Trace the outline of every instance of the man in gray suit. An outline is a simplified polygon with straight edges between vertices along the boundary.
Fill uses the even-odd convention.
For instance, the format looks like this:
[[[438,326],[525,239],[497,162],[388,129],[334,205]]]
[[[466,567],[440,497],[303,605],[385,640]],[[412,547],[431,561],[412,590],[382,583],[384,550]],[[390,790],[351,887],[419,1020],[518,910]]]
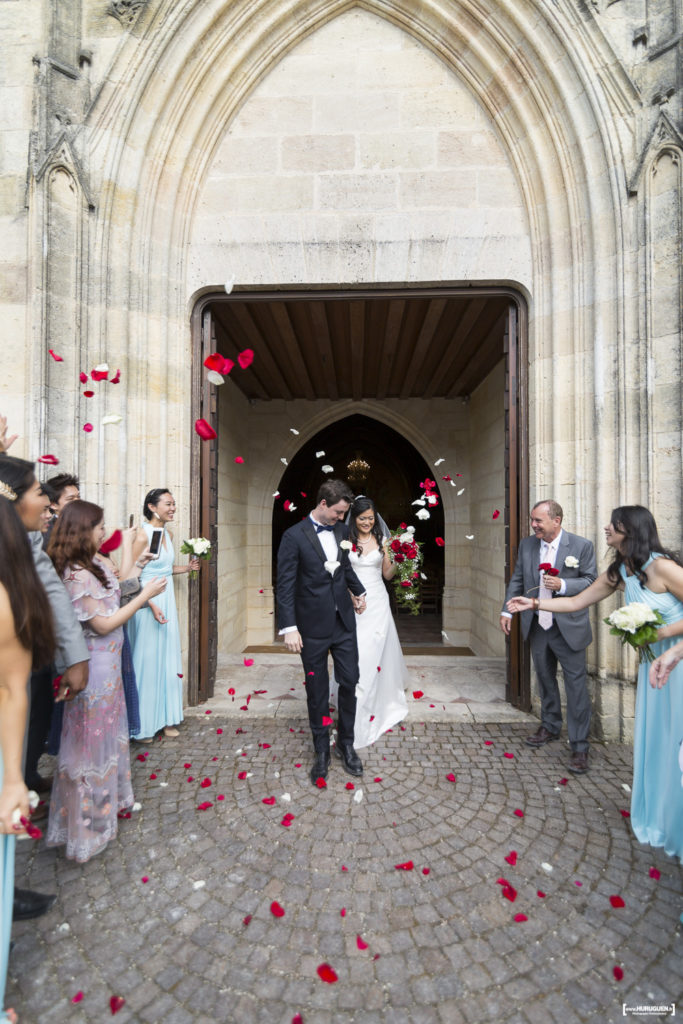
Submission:
[[[592,633],[587,609],[579,612],[554,615],[548,612],[524,611],[521,615],[522,639],[529,640],[541,698],[541,725],[537,732],[526,739],[528,745],[538,747],[559,738],[562,724],[561,702],[557,678],[558,661],[562,669],[566,696],[568,737],[573,750],[568,769],[578,775],[588,771],[588,739],[591,709],[586,680],[586,649],[592,641]],[[523,539],[520,544],[515,568],[508,586],[500,619],[501,630],[509,636],[512,617],[506,609],[507,602],[518,595],[551,598],[555,595],[574,596],[589,586],[598,577],[593,543],[562,529],[563,510],[557,502],[545,499],[533,507],[530,518],[534,536]]]

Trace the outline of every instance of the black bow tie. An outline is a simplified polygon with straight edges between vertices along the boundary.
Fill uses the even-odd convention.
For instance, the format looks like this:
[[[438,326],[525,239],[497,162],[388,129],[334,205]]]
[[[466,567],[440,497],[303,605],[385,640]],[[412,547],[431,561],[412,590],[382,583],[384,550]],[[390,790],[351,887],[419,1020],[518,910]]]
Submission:
[[[322,525],[316,523],[316,533],[319,533],[323,531],[329,531],[333,533],[334,527],[330,525]]]

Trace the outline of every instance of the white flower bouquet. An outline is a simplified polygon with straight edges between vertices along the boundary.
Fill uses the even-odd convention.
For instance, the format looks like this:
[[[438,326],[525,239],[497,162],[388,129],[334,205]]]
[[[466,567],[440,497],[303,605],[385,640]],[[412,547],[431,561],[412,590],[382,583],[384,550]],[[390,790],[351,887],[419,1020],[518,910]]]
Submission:
[[[202,559],[207,560],[211,557],[211,543],[207,538],[200,537],[198,538],[191,538],[183,542],[180,550],[181,554],[185,554]],[[189,574],[192,579],[196,578],[199,574],[193,570]]]
[[[396,570],[393,580],[394,591],[397,605],[406,608],[410,613],[415,615],[419,614],[421,604],[420,597],[420,584],[421,576],[419,569],[422,562],[421,544],[414,539],[414,527],[402,523],[398,529],[392,532],[386,542],[385,547]]]
[[[623,644],[627,644],[637,650],[640,663],[653,661],[654,655],[650,646],[658,640],[658,628],[665,623],[660,612],[651,608],[647,604],[640,602],[632,602],[612,612],[604,621],[611,627],[610,634],[618,636]]]

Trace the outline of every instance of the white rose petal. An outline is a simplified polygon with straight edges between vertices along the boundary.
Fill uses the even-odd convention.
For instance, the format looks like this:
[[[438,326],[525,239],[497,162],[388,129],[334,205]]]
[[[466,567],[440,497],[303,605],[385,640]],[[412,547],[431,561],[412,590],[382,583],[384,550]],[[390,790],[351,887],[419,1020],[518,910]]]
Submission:
[[[60,925],[59,925],[57,930],[61,933],[64,934],[68,933],[70,930],[70,925],[66,922],[65,922]]]
[[[275,773],[274,771],[274,778],[279,778],[280,776],[280,772],[276,771]]]
[[[122,420],[121,416],[117,414],[110,414],[103,417],[101,421],[101,425],[115,425],[119,424]]]
[[[321,468],[324,473],[331,473],[334,471],[334,467],[328,464],[324,464]]]
[[[224,383],[224,377],[218,372],[214,370],[209,370],[207,373],[207,377],[208,381],[215,385],[219,386]]]
[[[354,802],[359,803],[363,800],[363,791],[360,789],[355,792],[353,799]]]
[[[426,581],[428,579],[427,575],[421,572],[420,575],[422,579]]]
[[[417,518],[421,520],[425,520],[430,518],[430,513],[426,509],[422,508],[415,513]]]
[[[444,458],[440,458],[436,460],[434,464],[436,466],[438,466],[446,460]]]
[[[280,461],[281,461],[282,464],[286,466],[288,463],[287,464],[287,460],[285,457],[281,457]]]
[[[197,880],[193,882],[193,890],[198,890],[206,886],[206,881],[204,880]]]
[[[457,486],[456,482],[452,479],[448,481],[452,487],[456,487]]]
[[[626,792],[629,793],[631,792],[631,788],[629,785],[624,783],[625,784],[621,784],[621,788]]]
[[[168,782],[161,782],[159,785],[164,788],[168,786],[169,785]]]
[[[421,498],[412,502],[412,505],[424,506],[426,504],[425,499]]]
[[[465,535],[466,537],[466,539],[470,540],[474,539],[474,535]]]
[[[280,799],[284,802],[291,802],[291,794],[287,792],[281,795]]]
[[[135,802],[132,808],[133,812],[139,812],[142,808],[142,807],[141,803],[137,802]]]
[[[102,363],[104,364],[100,364],[93,369],[97,372],[104,372],[108,373],[109,372],[109,368],[107,363]]]
[[[459,496],[464,493],[465,489],[466,488],[462,488],[457,491],[457,496]]]
[[[316,452],[316,458],[321,458],[325,456],[325,451],[320,451]]]
[[[434,506],[438,504],[438,497],[435,495],[430,495],[427,497],[427,501],[430,506]]]
[[[226,294],[231,294],[234,286],[235,278],[234,274],[229,278],[227,279],[224,286]]]
[[[550,864],[546,862],[542,862],[541,865],[542,870],[543,870],[547,873],[552,873],[553,869],[553,868]]]
[[[291,433],[292,432],[295,435],[299,435],[299,431],[297,429],[293,428],[289,428]]]
[[[275,491],[272,496],[273,498],[277,498],[280,496],[280,492],[279,491]]]

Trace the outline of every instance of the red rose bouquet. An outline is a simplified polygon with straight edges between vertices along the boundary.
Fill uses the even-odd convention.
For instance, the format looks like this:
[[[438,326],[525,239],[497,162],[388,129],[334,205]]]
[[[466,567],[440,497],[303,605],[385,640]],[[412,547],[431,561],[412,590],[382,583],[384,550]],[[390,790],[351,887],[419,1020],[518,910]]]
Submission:
[[[398,607],[407,608],[410,613],[415,615],[419,614],[421,604],[420,597],[421,575],[419,570],[422,560],[421,544],[414,539],[414,527],[406,527],[403,523],[398,530],[392,532],[386,542],[386,549],[396,569],[392,582],[394,587],[396,600]]]

